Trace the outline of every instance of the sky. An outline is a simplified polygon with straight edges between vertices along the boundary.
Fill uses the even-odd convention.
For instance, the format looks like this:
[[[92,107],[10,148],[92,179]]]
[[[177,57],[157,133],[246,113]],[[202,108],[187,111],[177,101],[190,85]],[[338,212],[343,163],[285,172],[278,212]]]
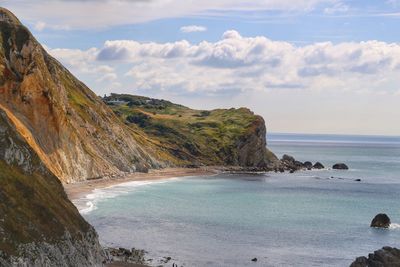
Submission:
[[[400,0],[254,0],[250,1],[238,0],[67,0],[0,0],[0,5],[9,9],[28,27],[49,53],[59,60],[77,77],[99,95],[113,93],[129,93],[170,100],[197,109],[229,108],[246,106],[265,118],[268,132],[382,135],[400,135]]]

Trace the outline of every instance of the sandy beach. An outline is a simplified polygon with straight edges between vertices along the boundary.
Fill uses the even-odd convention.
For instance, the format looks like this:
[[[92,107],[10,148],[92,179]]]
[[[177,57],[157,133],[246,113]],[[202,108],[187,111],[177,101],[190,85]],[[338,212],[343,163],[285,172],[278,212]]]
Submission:
[[[149,181],[160,180],[179,177],[194,176],[201,176],[212,175],[218,173],[217,168],[204,167],[202,168],[168,168],[156,170],[151,170],[147,173],[134,173],[123,176],[112,178],[106,178],[91,180],[87,180],[82,182],[63,185],[68,196],[71,200],[75,200],[83,197],[91,193],[95,189],[100,189],[123,183],[134,181]]]

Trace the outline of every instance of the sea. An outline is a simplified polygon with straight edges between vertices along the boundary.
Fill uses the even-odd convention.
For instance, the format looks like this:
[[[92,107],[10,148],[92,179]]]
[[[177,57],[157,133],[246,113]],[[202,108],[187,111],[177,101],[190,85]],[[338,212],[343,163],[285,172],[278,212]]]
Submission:
[[[254,175],[238,175],[222,174],[204,177],[189,177],[147,182],[131,182],[103,189],[97,189],[83,199],[85,204],[78,206],[82,215],[97,229],[102,245],[112,247],[138,248],[146,250],[151,266],[171,266],[174,262],[179,266],[348,266],[356,257],[366,255],[385,246],[400,247],[400,137],[291,134],[276,134],[268,134],[268,147],[279,157],[286,153],[301,161],[321,162],[326,168],[322,170],[303,171],[292,174],[271,173]],[[387,213],[393,222],[389,229],[370,228],[371,221],[377,213]],[[349,171],[332,170],[331,165],[342,162],[350,167]],[[167,264],[165,257],[171,257]]]

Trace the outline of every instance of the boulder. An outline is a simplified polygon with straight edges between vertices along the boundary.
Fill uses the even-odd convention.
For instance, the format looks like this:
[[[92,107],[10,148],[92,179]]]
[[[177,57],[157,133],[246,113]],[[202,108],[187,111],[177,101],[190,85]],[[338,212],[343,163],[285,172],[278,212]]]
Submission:
[[[387,214],[382,213],[377,215],[373,218],[373,219],[370,225],[370,227],[385,228],[389,228],[391,223],[391,221]]]
[[[352,267],[393,267],[400,266],[400,250],[396,248],[388,247],[383,247],[382,249],[378,250],[373,253],[369,254],[368,257],[359,257],[349,266]]]
[[[284,154],[281,160],[284,162],[289,163],[294,163],[296,161],[295,158],[289,155],[285,154],[285,156]]]
[[[349,168],[346,164],[342,163],[336,163],[338,164],[334,164],[332,168],[338,170],[348,170]]]
[[[324,169],[325,168],[323,164],[319,162],[316,162],[313,166],[314,169]]]
[[[308,161],[307,161],[303,163],[303,167],[309,170],[311,170],[313,166],[312,162]]]

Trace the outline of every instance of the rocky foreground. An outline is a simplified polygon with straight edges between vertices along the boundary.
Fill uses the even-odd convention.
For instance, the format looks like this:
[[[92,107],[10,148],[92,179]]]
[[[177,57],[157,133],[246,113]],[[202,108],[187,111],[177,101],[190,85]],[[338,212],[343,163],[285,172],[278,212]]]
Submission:
[[[400,250],[396,248],[388,247],[383,247],[383,248],[374,252],[369,254],[368,257],[359,257],[349,266],[352,267],[399,267],[400,265]]]

